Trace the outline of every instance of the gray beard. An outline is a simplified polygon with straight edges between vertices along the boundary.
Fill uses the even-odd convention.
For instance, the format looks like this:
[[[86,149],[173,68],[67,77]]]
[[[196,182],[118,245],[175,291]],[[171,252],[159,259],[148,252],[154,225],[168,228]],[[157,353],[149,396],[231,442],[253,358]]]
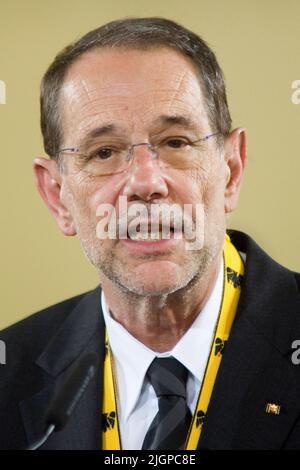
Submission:
[[[84,253],[87,259],[96,269],[100,277],[104,275],[124,293],[128,295],[148,297],[163,297],[176,292],[186,296],[201,280],[209,268],[218,252],[217,250],[212,250],[205,246],[199,251],[193,251],[192,259],[187,265],[183,276],[181,282],[171,287],[163,289],[159,291],[149,293],[141,286],[138,287],[133,284],[132,279],[125,266],[122,265],[116,257],[114,250],[111,250],[105,257],[101,256],[101,242],[99,245],[99,240],[91,240],[81,236],[78,230],[78,236]],[[159,255],[151,255],[147,254],[144,259],[154,259]]]

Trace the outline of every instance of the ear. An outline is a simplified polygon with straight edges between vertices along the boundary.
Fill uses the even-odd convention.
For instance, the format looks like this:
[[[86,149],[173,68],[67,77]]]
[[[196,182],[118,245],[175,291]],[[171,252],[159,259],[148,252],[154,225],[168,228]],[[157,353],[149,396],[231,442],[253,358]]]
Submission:
[[[62,203],[61,195],[62,177],[58,168],[56,161],[39,157],[34,159],[33,166],[37,188],[42,198],[55,219],[62,233],[67,236],[72,236],[76,235],[75,225],[71,214],[66,206]]]
[[[228,213],[234,211],[237,206],[239,195],[244,174],[247,157],[246,144],[246,136],[245,129],[241,128],[237,128],[230,133],[225,139],[225,152],[224,157],[227,173],[227,179],[224,197],[225,205],[225,212]]]

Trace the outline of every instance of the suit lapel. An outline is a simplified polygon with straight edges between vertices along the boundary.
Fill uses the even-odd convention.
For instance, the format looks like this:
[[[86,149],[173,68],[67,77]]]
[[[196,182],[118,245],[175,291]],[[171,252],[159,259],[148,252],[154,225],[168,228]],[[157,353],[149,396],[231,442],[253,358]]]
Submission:
[[[226,346],[219,373],[216,381],[199,445],[199,449],[277,449],[281,448],[299,414],[299,399],[300,385],[295,373],[287,358],[283,356],[259,334],[250,322],[243,320],[233,332]],[[266,406],[269,402],[282,406],[279,416],[266,413]]]
[[[101,306],[100,294],[101,290],[98,288],[83,297],[67,318],[40,356],[36,359],[36,367],[43,370],[44,374],[40,390],[35,394],[22,401],[19,405],[27,437],[28,443],[32,443],[43,435],[44,429],[43,419],[47,408],[55,393],[64,382],[82,356],[89,352],[96,352],[99,357],[101,366],[97,377],[89,385],[84,396],[78,404],[65,428],[61,431],[52,434],[48,440],[41,448],[46,449],[99,449],[101,444],[101,418],[104,348],[104,324]]]
[[[244,246],[245,238],[241,240],[238,232],[233,242],[237,248],[247,253],[246,271],[236,318],[229,340],[226,346],[203,427],[202,435],[198,447],[200,449],[281,449],[300,413],[299,397],[300,385],[298,370],[291,362],[291,345],[293,340],[300,337],[299,313],[300,309],[299,295],[292,274],[274,262],[249,238]],[[273,403],[281,406],[279,415],[267,413],[266,408],[267,403]]]

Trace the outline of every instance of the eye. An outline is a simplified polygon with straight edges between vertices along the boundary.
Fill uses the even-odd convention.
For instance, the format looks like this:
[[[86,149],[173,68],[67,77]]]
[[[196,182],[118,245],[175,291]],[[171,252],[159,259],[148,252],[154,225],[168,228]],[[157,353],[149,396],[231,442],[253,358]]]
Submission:
[[[113,156],[113,149],[109,148],[110,147],[106,147],[104,148],[100,148],[93,152],[89,155],[89,160],[93,159],[97,159],[103,161],[109,159]]]
[[[165,145],[169,147],[174,149],[178,149],[186,147],[189,143],[188,141],[181,138],[172,138],[165,141]]]

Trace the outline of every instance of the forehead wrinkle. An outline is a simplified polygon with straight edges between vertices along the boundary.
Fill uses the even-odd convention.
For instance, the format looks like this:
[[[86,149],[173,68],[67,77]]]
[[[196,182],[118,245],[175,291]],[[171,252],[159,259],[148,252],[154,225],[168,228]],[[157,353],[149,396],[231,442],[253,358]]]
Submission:
[[[128,118],[121,116],[117,113],[117,120],[115,114],[110,113],[102,114],[97,111],[87,116],[81,121],[80,128],[81,129],[88,132],[94,126],[95,128],[106,125],[113,124],[117,126],[121,129],[129,128]]]
[[[176,99],[178,95],[182,90],[181,91],[181,87],[184,81],[187,74],[187,71],[184,71],[179,79],[178,79],[176,88],[175,89],[173,92],[173,96],[170,99],[169,108],[171,108],[174,100],[176,100]]]
[[[89,114],[88,118],[94,114],[99,113],[98,107],[102,111],[105,106],[105,113],[114,111],[115,110],[119,111],[118,107],[120,103],[120,96],[110,95],[108,94],[109,86],[104,86],[100,87],[98,83],[97,86],[89,87],[86,80],[82,79],[77,79],[63,85],[62,93],[65,106],[63,106],[65,112],[64,114],[69,116],[72,121],[76,120],[75,115]],[[107,107],[107,101],[109,105],[109,111]]]
[[[181,88],[188,72],[184,72],[180,77],[177,83],[176,89],[165,88],[135,91],[136,102],[131,95],[124,96],[124,103],[120,103],[120,96],[110,95],[107,92],[105,96],[97,96],[97,94],[109,89],[109,87],[94,88],[89,90],[85,80],[80,80],[72,84],[77,88],[77,97],[71,94],[67,98],[71,98],[71,102],[66,111],[69,110],[69,117],[74,127],[77,127],[76,131],[91,127],[91,123],[104,122],[103,117],[103,111],[105,115],[105,122],[109,121],[114,122],[117,113],[118,120],[122,119],[126,124],[126,128],[130,127],[137,128],[141,122],[145,125],[151,125],[153,121],[153,111],[157,111],[157,106],[162,106],[161,111],[162,113],[174,115],[192,115],[193,112],[197,112],[198,117],[203,116],[204,110],[199,105],[199,100],[201,93],[199,88],[199,93],[189,89]],[[147,97],[147,106],[145,106],[145,97]],[[78,105],[80,108],[80,113],[78,113]],[[87,97],[86,101],[83,97]],[[123,105],[124,109],[120,109]]]
[[[187,97],[187,101],[199,100],[201,93],[199,84],[197,79],[197,91],[189,86],[189,71],[185,71],[178,77],[174,77],[171,84],[166,89],[165,81],[160,85],[160,80],[154,79],[146,90],[143,83],[142,89],[136,82],[126,82],[122,81],[114,84],[110,81],[107,85],[103,85],[103,80],[96,80],[92,77],[74,79],[63,85],[63,90],[69,109],[80,107],[82,112],[91,105],[93,107],[98,104],[105,106],[108,102],[111,107],[119,104],[120,98],[126,100],[134,98],[138,99],[139,97],[143,100],[145,96],[152,94],[155,99],[169,100],[169,108],[178,99]],[[181,86],[186,82],[186,87]]]
[[[82,100],[85,102],[91,102],[92,100],[86,84],[84,79],[77,78],[68,80],[67,77],[62,86],[62,93],[65,103],[66,101],[69,108],[76,106]],[[86,96],[87,99],[84,99],[83,96]]]
[[[137,96],[137,95],[150,92],[167,92],[171,93],[175,96],[179,92],[181,87],[183,88],[183,92],[185,95],[187,91],[191,93],[189,82],[197,81],[197,87],[200,92],[200,85],[197,77],[194,77],[189,70],[184,70],[179,76],[171,77],[172,81],[167,89],[165,86],[165,79],[154,77],[146,91],[145,88],[145,81],[138,81],[136,80],[130,81],[128,77],[114,82],[112,76],[103,77],[103,74],[94,76],[80,77],[72,79],[67,77],[63,86],[65,93],[69,95],[68,98],[72,95],[72,100],[76,100],[76,95],[82,96],[82,89],[89,100],[86,101],[93,101],[94,99],[92,95],[102,91],[103,95],[102,98],[109,99],[113,97],[107,92],[113,92],[113,95],[118,96],[130,97],[129,95]],[[181,86],[185,80],[186,84],[186,88]]]
[[[143,125],[148,126],[154,131],[162,127],[165,128],[173,126],[183,127],[182,128],[200,131],[206,126],[207,122],[205,112],[204,110],[195,110],[181,105],[181,103],[177,103],[175,107],[174,103],[171,111],[168,106],[163,110],[161,115],[153,119],[153,108],[144,110],[143,114],[141,118]]]
[[[123,68],[120,68],[120,60],[118,63],[118,67],[113,63],[110,73],[111,57],[118,56],[118,51],[110,52],[102,51],[99,57],[99,51],[86,55],[74,64],[70,69],[66,79],[72,80],[72,74],[76,76],[73,79],[74,85],[72,90],[81,87],[90,102],[94,99],[93,95],[99,91],[103,91],[104,99],[108,97],[110,91],[119,96],[134,92],[134,95],[139,94],[138,88],[144,88],[145,81],[149,92],[153,86],[160,88],[163,92],[168,91],[173,94],[172,102],[181,88],[185,88],[184,93],[193,91],[194,96],[197,90],[193,90],[196,81],[197,82],[198,96],[201,89],[198,77],[194,65],[185,59],[184,64],[180,64],[172,67],[172,72],[167,83],[171,86],[168,90],[164,89],[166,82],[164,75],[160,76],[160,70],[164,74],[170,65],[170,51],[168,51],[168,60],[164,61],[164,51],[160,51],[162,54],[162,59],[158,64],[158,75],[153,69],[149,70],[146,66],[141,69],[141,77],[139,72],[132,77],[128,73],[128,67],[131,59],[131,55],[127,53],[127,58]],[[149,51],[150,64],[153,53]],[[182,56],[176,58],[182,62],[184,61]],[[146,54],[143,51],[142,64]],[[120,59],[124,58],[124,52],[121,53]],[[108,59],[108,70],[105,66]],[[187,86],[181,87],[184,81]],[[175,59],[177,54],[173,54],[173,60]],[[146,72],[146,81],[143,76]],[[103,61],[104,66],[100,67]],[[175,90],[171,89],[175,86]],[[77,99],[74,95],[73,99]]]
[[[155,133],[173,126],[181,127],[188,130],[197,131],[201,131],[201,125],[195,117],[180,108],[177,110],[173,110],[172,114],[169,115],[165,113],[153,118],[152,113],[149,117],[145,112],[143,118],[133,115],[131,119],[121,118],[119,114],[117,122],[114,115],[104,121],[97,111],[93,116],[95,118],[91,121],[91,116],[88,117],[88,122],[86,123],[81,122],[77,129],[82,135],[77,145],[86,145],[95,138],[107,134],[115,134],[120,136],[127,137],[130,132],[138,134],[141,122],[149,134]]]

